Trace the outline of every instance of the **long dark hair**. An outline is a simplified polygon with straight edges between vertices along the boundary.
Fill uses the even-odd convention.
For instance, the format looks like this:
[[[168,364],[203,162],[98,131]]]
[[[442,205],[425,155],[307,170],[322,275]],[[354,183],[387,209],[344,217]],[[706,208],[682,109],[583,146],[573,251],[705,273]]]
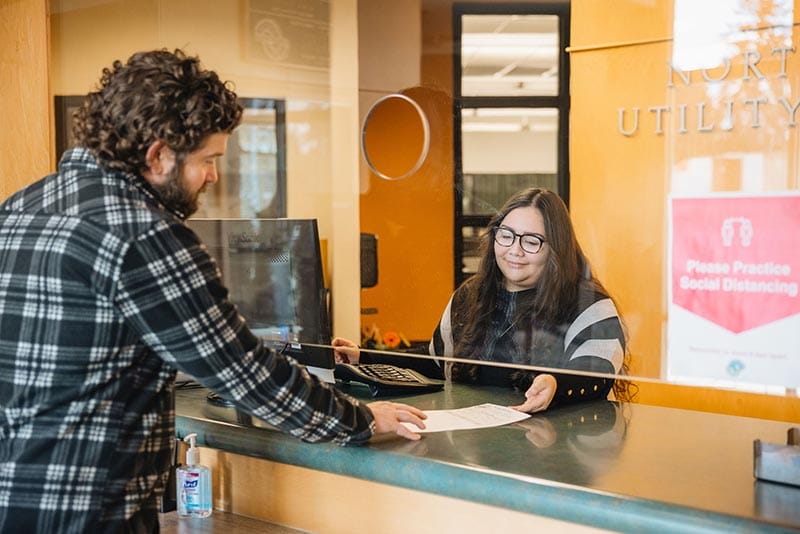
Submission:
[[[518,325],[525,335],[523,343],[527,349],[547,343],[548,332],[556,332],[561,324],[568,323],[578,306],[581,298],[593,298],[595,291],[610,296],[601,283],[593,274],[589,263],[578,242],[567,207],[557,193],[541,188],[527,188],[510,197],[492,218],[480,242],[481,259],[477,273],[463,283],[465,303],[459,307],[464,316],[453,317],[454,327],[459,329],[455,341],[454,353],[462,358],[481,359],[487,336],[492,330],[491,324],[500,292],[504,285],[504,277],[497,264],[493,242],[495,230],[510,212],[518,208],[533,207],[539,210],[543,219],[547,246],[549,250],[548,259],[537,283],[535,291],[524,292],[517,301],[512,324]],[[473,382],[477,375],[477,366],[455,362],[450,369],[454,380]],[[630,401],[638,388],[628,380],[616,379],[613,388],[617,400]],[[512,375],[512,383],[530,385],[530,375],[516,370]],[[619,372],[624,376],[628,373],[630,355],[626,346],[622,366]]]
[[[110,68],[103,69],[99,90],[88,94],[74,117],[73,131],[79,144],[91,151],[103,166],[131,173],[138,173],[146,169],[145,157],[148,147],[156,140],[164,140],[170,148],[178,154],[186,154],[199,148],[208,136],[215,133],[230,133],[240,123],[243,109],[233,91],[212,71],[203,69],[197,57],[190,57],[177,48],[173,53],[164,49],[136,53],[124,64],[117,59]]]
[[[504,277],[497,264],[493,244],[494,228],[501,224],[509,213],[518,208],[533,207],[539,210],[543,218],[546,237],[546,245],[549,249],[548,258],[538,282],[536,291],[527,293],[517,304],[514,320],[515,324],[523,325],[520,321],[536,321],[538,328],[551,329],[564,322],[577,306],[581,288],[586,288],[586,281],[604,291],[600,283],[593,276],[588,262],[577,240],[567,208],[562,199],[554,192],[541,188],[530,188],[519,192],[510,198],[491,219],[488,231],[480,238],[481,259],[477,273],[465,282],[466,303],[462,309],[470,310],[469,315],[463,318],[461,334],[456,341],[456,353],[475,358],[483,346],[485,335],[489,332],[493,313],[497,305],[499,290],[504,287]],[[534,341],[527,339],[528,345]]]

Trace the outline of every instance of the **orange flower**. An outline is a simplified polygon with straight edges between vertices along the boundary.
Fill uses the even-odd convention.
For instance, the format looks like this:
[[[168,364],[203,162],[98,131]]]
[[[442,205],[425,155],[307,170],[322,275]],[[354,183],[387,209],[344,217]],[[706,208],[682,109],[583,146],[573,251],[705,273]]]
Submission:
[[[370,325],[362,325],[361,332],[361,347],[369,349],[376,349],[380,350],[401,348],[407,348],[411,346],[410,342],[402,333],[393,331],[387,331],[385,335],[382,334],[380,329],[374,322]]]
[[[396,333],[391,331],[386,333],[383,337],[383,342],[386,346],[390,348],[394,348],[398,347],[401,341],[401,337]]]

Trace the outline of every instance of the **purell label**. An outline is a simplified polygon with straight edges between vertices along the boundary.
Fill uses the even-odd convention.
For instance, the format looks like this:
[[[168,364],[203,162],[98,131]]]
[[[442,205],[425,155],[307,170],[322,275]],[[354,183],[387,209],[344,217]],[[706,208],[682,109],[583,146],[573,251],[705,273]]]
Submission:
[[[200,495],[198,490],[200,479],[199,473],[194,472],[190,472],[185,474],[182,486],[183,490],[182,492],[183,500],[188,511],[201,506],[200,498]]]

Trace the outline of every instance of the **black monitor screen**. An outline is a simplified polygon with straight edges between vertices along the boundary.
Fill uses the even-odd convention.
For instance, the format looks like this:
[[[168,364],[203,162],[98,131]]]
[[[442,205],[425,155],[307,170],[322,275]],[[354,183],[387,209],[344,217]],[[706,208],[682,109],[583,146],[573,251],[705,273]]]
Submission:
[[[328,344],[331,340],[327,306],[327,294],[323,278],[317,223],[315,219],[192,219],[186,223],[206,245],[212,257],[216,260],[230,294],[230,298],[255,334],[265,339],[274,341]]]

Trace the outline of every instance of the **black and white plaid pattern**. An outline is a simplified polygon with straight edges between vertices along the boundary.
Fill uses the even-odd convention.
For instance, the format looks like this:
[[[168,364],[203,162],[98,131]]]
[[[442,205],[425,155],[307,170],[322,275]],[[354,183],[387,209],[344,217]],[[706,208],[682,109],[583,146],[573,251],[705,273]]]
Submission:
[[[366,406],[321,382],[293,361],[263,347],[228,300],[216,266],[204,247],[178,216],[166,210],[143,179],[99,168],[91,154],[81,148],[66,152],[58,171],[0,203],[0,531],[41,532],[97,532],[146,529],[156,517],[156,503],[169,466],[174,435],[174,370],[182,370],[265,421],[305,441],[365,442],[374,433],[374,421]]]

